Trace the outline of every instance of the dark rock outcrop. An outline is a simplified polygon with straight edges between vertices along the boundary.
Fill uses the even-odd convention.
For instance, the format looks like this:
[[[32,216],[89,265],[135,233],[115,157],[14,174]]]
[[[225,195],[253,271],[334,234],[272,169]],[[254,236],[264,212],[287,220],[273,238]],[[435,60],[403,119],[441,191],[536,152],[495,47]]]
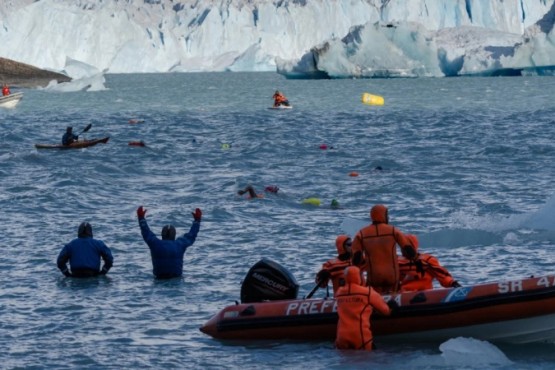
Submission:
[[[46,87],[50,81],[55,80],[59,83],[71,81],[71,78],[63,74],[45,70],[26,64],[0,57],[0,85],[5,83],[12,87],[24,87],[28,88],[39,87]]]

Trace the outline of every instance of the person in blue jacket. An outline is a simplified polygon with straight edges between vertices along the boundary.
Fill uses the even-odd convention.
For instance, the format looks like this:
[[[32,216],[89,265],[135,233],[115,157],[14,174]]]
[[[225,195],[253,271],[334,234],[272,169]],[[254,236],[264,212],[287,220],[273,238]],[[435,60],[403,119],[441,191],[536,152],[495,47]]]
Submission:
[[[91,277],[101,275],[105,275],[113,265],[113,257],[111,251],[102,240],[94,239],[91,225],[87,222],[82,222],[78,228],[78,237],[63,247],[57,259],[57,266],[66,277]],[[102,258],[104,265],[100,268]],[[68,260],[71,270],[67,266]]]
[[[137,210],[137,215],[142,236],[150,250],[153,268],[153,273],[157,279],[168,279],[182,276],[183,270],[183,259],[185,252],[195,241],[200,228],[200,224],[202,216],[202,212],[198,207],[192,213],[194,220],[188,233],[181,236],[176,239],[176,228],[172,225],[168,225],[164,226],[161,233],[162,239],[157,238],[150,229],[145,218],[147,210],[140,206]]]
[[[65,132],[62,138],[62,145],[66,146],[76,141],[78,141],[78,135],[75,135],[72,130],[74,129],[70,126],[69,125],[66,129],[66,134]]]

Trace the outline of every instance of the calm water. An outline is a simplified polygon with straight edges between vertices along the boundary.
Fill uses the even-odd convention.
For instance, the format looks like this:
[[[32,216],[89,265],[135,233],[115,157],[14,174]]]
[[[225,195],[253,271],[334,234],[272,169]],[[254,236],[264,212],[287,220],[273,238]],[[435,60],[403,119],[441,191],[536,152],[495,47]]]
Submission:
[[[420,235],[422,250],[435,254],[463,285],[552,273],[555,260],[555,133],[554,78],[473,78],[385,80],[290,81],[271,73],[106,75],[106,90],[93,92],[61,92],[24,89],[25,98],[15,110],[0,110],[0,249],[0,356],[3,368],[111,368],[326,368],[511,369],[551,369],[555,360],[553,343],[516,346],[482,343],[475,352],[473,339],[457,338],[445,343],[405,343],[381,345],[375,353],[337,352],[331,343],[224,343],[203,334],[197,329],[220,309],[239,299],[240,285],[249,268],[264,256],[287,266],[300,283],[300,297],[313,287],[314,276],[324,261],[333,256],[335,235],[351,231],[368,218],[369,207],[379,202],[390,206],[390,220],[402,230]],[[186,253],[184,279],[160,282],[152,278],[150,257],[139,231],[135,209],[144,204],[151,227],[158,232],[165,223],[173,223],[180,232],[188,231],[195,206],[205,211],[198,240]],[[62,245],[75,237],[78,224],[86,220],[92,223],[95,236],[110,245],[116,262],[107,277],[96,280],[66,280],[54,264]],[[69,124],[78,132],[91,122],[93,126],[85,138],[111,136],[108,144],[76,151],[36,151],[33,143],[57,143]],[[236,191],[249,183],[261,191],[265,185],[279,185],[279,194],[251,201],[236,197]],[[290,111],[268,110],[274,89],[283,90],[295,107]],[[363,106],[359,101],[363,91],[385,96],[384,107]],[[321,207],[302,205],[303,198],[320,198]],[[144,140],[146,148],[127,146],[133,140]],[[343,208],[335,211],[328,206],[336,198]],[[131,125],[129,119],[145,120]]]

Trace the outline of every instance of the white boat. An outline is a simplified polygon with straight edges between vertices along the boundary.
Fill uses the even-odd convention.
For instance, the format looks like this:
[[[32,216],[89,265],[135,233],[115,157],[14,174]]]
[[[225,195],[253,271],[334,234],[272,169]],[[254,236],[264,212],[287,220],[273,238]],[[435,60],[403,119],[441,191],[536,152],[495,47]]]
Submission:
[[[23,93],[21,92],[16,92],[18,93],[14,93],[4,96],[0,96],[0,107],[5,108],[13,108],[20,102],[23,97]]]
[[[279,106],[275,106],[269,107],[269,109],[278,110],[288,109],[292,109],[293,108],[292,105],[277,105]]]

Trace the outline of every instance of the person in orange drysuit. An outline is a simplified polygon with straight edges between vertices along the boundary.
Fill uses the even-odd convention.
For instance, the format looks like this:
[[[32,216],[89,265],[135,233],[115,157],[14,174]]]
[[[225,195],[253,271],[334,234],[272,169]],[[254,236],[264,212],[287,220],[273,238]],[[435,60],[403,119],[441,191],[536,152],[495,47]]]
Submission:
[[[273,96],[274,102],[274,107],[278,107],[282,105],[287,106],[289,106],[290,105],[288,100],[280,91],[276,90]]]
[[[4,84],[2,90],[2,95],[5,96],[10,95],[11,93],[10,89],[9,89],[8,85]]]
[[[351,238],[346,235],[339,235],[336,240],[337,257],[329,260],[324,263],[321,270],[317,273],[315,281],[321,289],[327,287],[330,280],[332,281],[334,297],[339,287],[344,285],[344,272],[345,268],[351,265]]]
[[[462,287],[451,275],[448,270],[441,266],[437,258],[432,255],[418,252],[418,240],[416,235],[407,234],[406,237],[414,248],[416,252],[416,257],[413,261],[403,256],[399,258],[399,265],[401,292],[412,291],[419,291],[433,288],[433,278],[437,279],[441,286],[446,288],[451,287]]]
[[[372,223],[359,231],[354,238],[352,245],[352,264],[360,267],[366,264],[367,276],[367,285],[372,287],[381,293],[393,293],[399,291],[399,270],[398,259],[396,249],[396,244],[398,244],[407,257],[412,260],[416,255],[416,251],[406,238],[402,232],[395,227],[389,224],[388,209],[383,204],[379,204],[372,207],[370,214]]]
[[[339,288],[336,295],[338,321],[335,344],[336,348],[341,349],[362,349],[370,351],[374,348],[371,327],[371,316],[374,308],[383,315],[389,316],[391,313],[391,309],[380,294],[371,287],[367,287],[362,285],[361,273],[359,268],[355,266],[351,266],[346,268],[344,273],[345,285]]]

